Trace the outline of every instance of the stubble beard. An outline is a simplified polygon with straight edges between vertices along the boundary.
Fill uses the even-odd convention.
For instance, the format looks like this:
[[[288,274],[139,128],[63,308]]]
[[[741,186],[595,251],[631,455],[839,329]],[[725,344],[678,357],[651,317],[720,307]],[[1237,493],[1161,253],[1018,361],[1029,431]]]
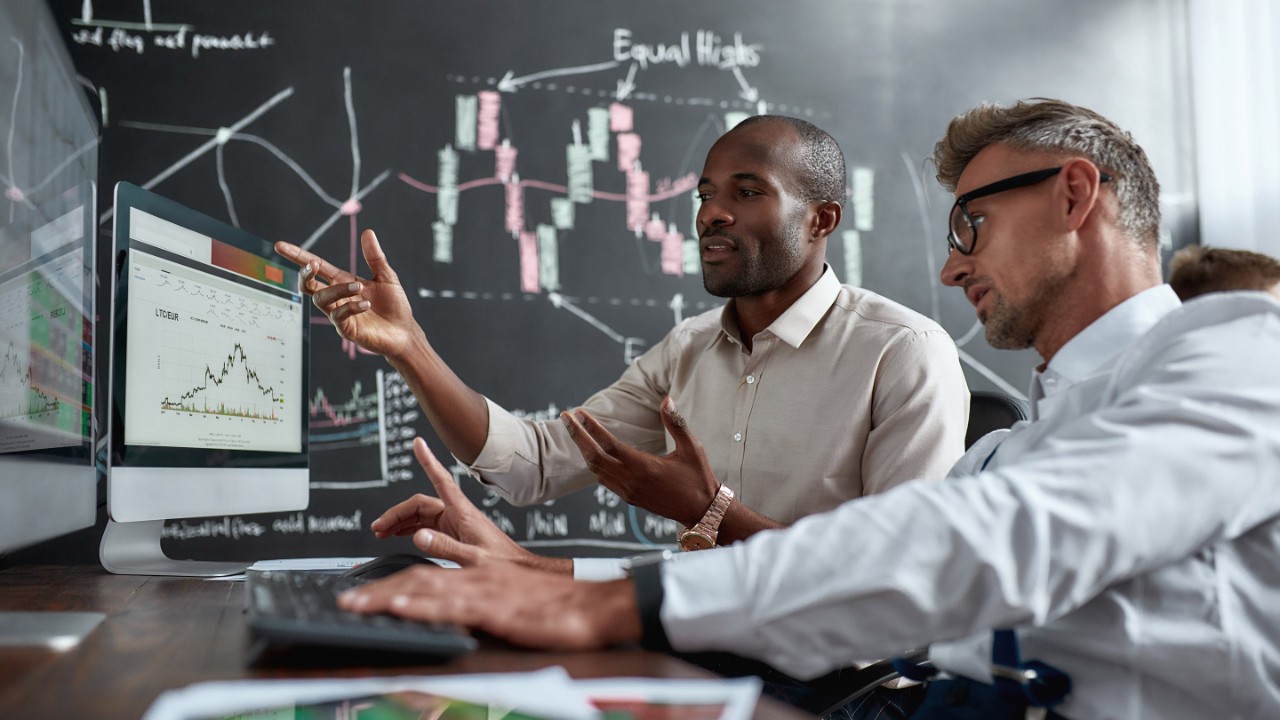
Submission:
[[[1019,350],[1033,347],[1046,322],[1050,322],[1055,302],[1065,296],[1065,291],[1070,283],[1068,275],[1058,269],[1048,268],[1045,276],[1038,284],[1036,290],[1030,298],[1018,305],[1008,301],[1003,294],[996,293],[990,308],[982,320],[987,341],[990,346],[997,349]]]
[[[1031,347],[1035,339],[1034,332],[1023,308],[1017,307],[1006,301],[1003,295],[997,295],[986,315],[982,320],[986,339],[990,346],[997,349],[1018,350]]]
[[[803,251],[804,243],[799,222],[790,222],[784,235],[777,236],[765,244],[776,250],[767,257],[759,244],[747,251],[737,237],[728,233],[712,233],[733,240],[738,249],[736,253],[742,261],[740,269],[731,276],[715,278],[717,268],[703,267],[704,288],[710,294],[717,297],[729,298],[759,295],[781,287],[798,273],[804,262]]]

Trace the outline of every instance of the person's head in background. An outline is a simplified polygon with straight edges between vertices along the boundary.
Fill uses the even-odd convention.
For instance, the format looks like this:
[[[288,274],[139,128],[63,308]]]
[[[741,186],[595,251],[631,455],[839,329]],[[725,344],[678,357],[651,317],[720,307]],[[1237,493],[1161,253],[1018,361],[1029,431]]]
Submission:
[[[765,115],[747,118],[719,138],[708,153],[697,191],[700,204],[697,215],[704,285],[708,292],[719,297],[746,297],[777,293],[791,301],[807,291],[823,272],[827,238],[839,223],[845,186],[845,161],[839,145],[829,134],[806,121],[790,117]]]
[[[939,183],[958,195],[950,217],[949,255],[941,274],[944,285],[962,287],[984,325],[989,344],[1007,349],[1035,348],[1046,362],[1071,338],[1119,303],[1162,282],[1158,253],[1159,185],[1147,156],[1128,132],[1091,110],[1057,100],[1038,98],[1005,106],[984,103],[954,119],[933,153]]]
[[[1280,299],[1280,261],[1267,255],[1251,251],[1208,247],[1195,245],[1186,247],[1176,252],[1170,260],[1169,283],[1181,300],[1185,301],[1206,293],[1237,290],[1250,290],[1268,292]]]

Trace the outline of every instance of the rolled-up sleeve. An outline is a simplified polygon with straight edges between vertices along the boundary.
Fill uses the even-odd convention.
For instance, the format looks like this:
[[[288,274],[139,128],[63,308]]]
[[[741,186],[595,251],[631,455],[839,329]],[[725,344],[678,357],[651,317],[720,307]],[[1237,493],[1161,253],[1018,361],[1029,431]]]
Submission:
[[[596,483],[567,429],[557,417],[543,420],[520,419],[486,397],[489,413],[488,436],[480,453],[468,469],[471,475],[515,505],[524,506],[551,500]],[[674,337],[678,328],[630,365],[617,382],[589,397],[582,406],[619,440],[645,452],[661,452],[665,447],[665,430],[657,408],[669,391]]]

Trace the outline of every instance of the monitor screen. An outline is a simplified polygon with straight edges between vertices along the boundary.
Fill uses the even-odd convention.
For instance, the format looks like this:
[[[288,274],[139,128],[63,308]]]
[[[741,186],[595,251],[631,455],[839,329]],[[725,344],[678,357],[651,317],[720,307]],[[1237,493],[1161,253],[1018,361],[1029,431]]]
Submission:
[[[150,523],[158,545],[160,520],[303,509],[307,504],[309,485],[307,430],[308,344],[307,309],[297,288],[298,272],[280,261],[267,241],[134,185],[120,182],[116,187],[110,402],[111,415],[108,487],[109,534],[118,532],[120,523]],[[108,557],[105,536],[103,562],[113,571],[126,572],[121,558]]]
[[[37,0],[7,0],[0,4],[0,151],[0,349],[0,554],[94,525],[97,512],[97,478],[94,449],[95,184],[97,176],[98,125],[45,3]]]

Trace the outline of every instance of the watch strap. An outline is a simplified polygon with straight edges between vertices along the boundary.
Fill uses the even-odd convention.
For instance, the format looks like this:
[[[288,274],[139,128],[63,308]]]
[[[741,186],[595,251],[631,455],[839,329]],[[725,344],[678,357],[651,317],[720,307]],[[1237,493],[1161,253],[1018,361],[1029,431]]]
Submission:
[[[664,652],[672,652],[672,647],[661,621],[660,611],[664,600],[664,590],[662,584],[662,569],[666,562],[648,562],[632,566],[630,573],[642,630],[641,645],[646,649]]]
[[[717,540],[720,525],[734,497],[732,489],[722,483],[719,487],[712,502],[703,516],[691,530],[699,532],[711,538],[713,542]]]

